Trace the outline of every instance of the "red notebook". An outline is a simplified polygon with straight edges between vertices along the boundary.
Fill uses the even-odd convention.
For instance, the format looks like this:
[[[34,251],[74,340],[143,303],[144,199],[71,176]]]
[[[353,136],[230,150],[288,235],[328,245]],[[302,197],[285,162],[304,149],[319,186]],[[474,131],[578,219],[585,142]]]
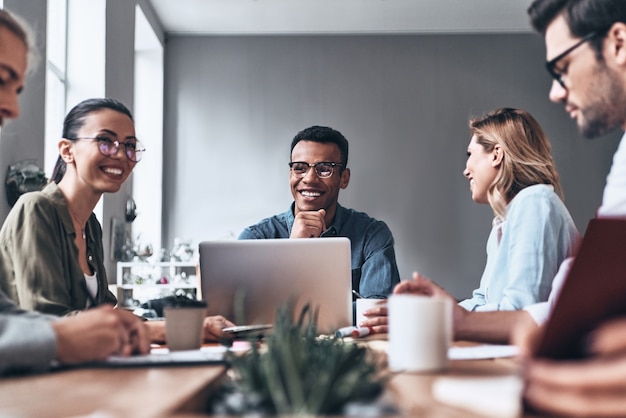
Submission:
[[[626,218],[597,218],[590,221],[585,233],[579,250],[557,299],[552,313],[546,324],[545,330],[536,353],[537,357],[557,359],[573,359],[586,357],[585,347],[587,335],[598,325],[608,319],[619,316],[626,316]]]

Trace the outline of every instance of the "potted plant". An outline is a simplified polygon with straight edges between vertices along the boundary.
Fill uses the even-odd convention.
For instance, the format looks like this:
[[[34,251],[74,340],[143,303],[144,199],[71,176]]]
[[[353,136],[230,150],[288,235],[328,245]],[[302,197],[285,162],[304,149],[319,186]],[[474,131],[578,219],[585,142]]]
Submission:
[[[332,415],[344,413],[346,405],[356,402],[373,402],[382,392],[386,378],[382,373],[375,355],[362,345],[346,341],[337,336],[320,337],[316,330],[317,312],[309,305],[305,305],[294,320],[294,304],[290,302],[278,308],[272,334],[266,337],[262,346],[252,342],[250,352],[242,355],[229,354],[229,359],[232,366],[230,381],[223,386],[212,402],[212,412],[223,414],[302,415]]]

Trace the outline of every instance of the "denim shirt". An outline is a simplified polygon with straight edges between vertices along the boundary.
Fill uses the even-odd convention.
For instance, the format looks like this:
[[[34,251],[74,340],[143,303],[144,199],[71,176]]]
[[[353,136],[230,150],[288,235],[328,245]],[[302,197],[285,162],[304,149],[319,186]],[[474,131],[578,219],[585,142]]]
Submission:
[[[480,287],[473,292],[473,297],[458,303],[469,311],[518,310],[535,303],[547,301],[551,290],[552,282],[561,264],[565,259],[574,255],[580,240],[580,235],[566,207],[550,185],[538,184],[524,188],[519,192],[509,204],[505,219],[496,218],[487,243],[487,262],[480,283]]]
[[[385,298],[392,293],[394,287],[400,280],[395,256],[393,235],[387,225],[382,221],[374,219],[363,213],[337,205],[334,222],[327,230],[322,233],[320,237],[346,237],[350,239],[351,247],[352,288],[358,291],[364,298]],[[289,238],[294,221],[294,202],[289,209],[283,213],[264,219],[255,225],[249,226],[243,230],[237,239],[258,239]]]

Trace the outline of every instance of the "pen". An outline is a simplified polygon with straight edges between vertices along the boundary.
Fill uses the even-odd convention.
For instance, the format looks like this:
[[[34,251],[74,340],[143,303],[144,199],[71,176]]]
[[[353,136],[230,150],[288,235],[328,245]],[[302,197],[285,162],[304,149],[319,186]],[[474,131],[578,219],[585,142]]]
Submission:
[[[341,328],[336,332],[336,336],[339,337],[346,337],[351,336],[352,332],[353,331],[357,329],[357,327],[351,326],[347,327]]]
[[[336,333],[336,337],[347,337],[349,336],[355,338],[366,336],[375,333],[371,327],[360,327],[350,326],[348,327],[340,328]]]
[[[374,333],[373,328],[369,327],[356,327],[351,333],[352,338],[357,338],[369,335]]]
[[[352,292],[357,298],[363,298],[363,297],[360,293],[353,289]]]

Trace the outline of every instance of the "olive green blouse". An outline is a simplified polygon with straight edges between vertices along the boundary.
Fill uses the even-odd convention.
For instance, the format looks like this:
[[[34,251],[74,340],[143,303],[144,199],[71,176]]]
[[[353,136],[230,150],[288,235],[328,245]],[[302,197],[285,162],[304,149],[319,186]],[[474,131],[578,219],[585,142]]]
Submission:
[[[86,308],[89,297],[84,275],[78,263],[78,250],[74,242],[76,234],[64,196],[56,184],[50,183],[40,192],[32,192],[22,195],[10,212],[0,232],[0,286],[4,292],[23,308],[55,315],[66,315],[75,313]],[[109,303],[114,305],[118,302],[115,297],[108,289],[108,284],[103,262],[102,229],[93,212],[86,225],[87,256],[90,267],[96,273],[98,285],[97,304]]]

